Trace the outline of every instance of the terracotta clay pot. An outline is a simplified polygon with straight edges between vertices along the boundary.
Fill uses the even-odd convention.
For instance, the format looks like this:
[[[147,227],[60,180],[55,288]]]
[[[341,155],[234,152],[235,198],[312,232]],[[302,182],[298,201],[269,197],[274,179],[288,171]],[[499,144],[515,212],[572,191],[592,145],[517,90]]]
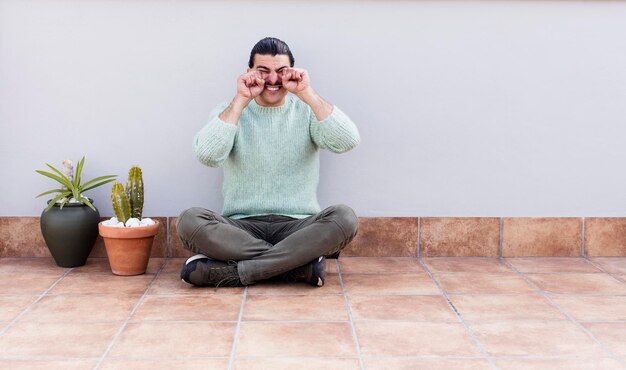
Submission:
[[[117,227],[105,226],[101,221],[98,225],[100,234],[104,240],[105,246],[111,269],[114,274],[123,276],[138,275],[145,273],[149,260],[154,237],[158,233],[159,223],[157,220],[154,225],[138,227]]]

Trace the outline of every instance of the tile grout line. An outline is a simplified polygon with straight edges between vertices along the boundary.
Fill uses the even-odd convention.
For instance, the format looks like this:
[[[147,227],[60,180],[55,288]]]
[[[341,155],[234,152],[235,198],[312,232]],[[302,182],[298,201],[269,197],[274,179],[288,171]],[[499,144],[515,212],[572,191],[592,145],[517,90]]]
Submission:
[[[166,217],[166,245],[165,258],[170,258],[172,253],[171,254],[170,234],[171,233],[170,226],[170,216]]]
[[[160,275],[167,263],[166,259],[158,270],[153,278],[147,286],[144,291],[144,292],[135,305],[124,322],[118,330],[112,339],[104,352],[100,357],[98,363],[94,366],[94,370],[97,370],[102,364],[125,329],[133,316],[145,299],[150,289]]]
[[[504,218],[502,217],[500,217],[499,228],[499,257],[502,258],[503,258],[503,226]]]
[[[451,301],[447,293],[436,279],[426,264],[425,264],[421,258],[419,261],[422,266],[439,289],[444,298],[464,327],[466,331],[477,346],[480,351],[487,359],[493,369],[498,369],[493,358],[486,350],[474,332],[469,326],[460,313]]]
[[[403,356],[381,355],[374,355],[367,358],[378,359],[397,359],[436,360],[484,360],[484,357],[476,356],[448,355],[409,355]],[[535,355],[506,355],[502,356],[497,356],[497,359],[504,360],[518,360],[533,359],[556,360],[569,360],[573,359],[596,360],[600,358],[609,359],[616,359],[607,356],[597,357],[586,355],[581,356],[561,355],[548,356],[544,355],[537,356]],[[98,357],[77,357],[55,356],[13,356],[0,359],[0,361],[65,361],[74,362],[83,361],[92,361],[98,359]],[[322,357],[316,356],[272,356],[271,359],[292,359],[296,360],[309,359],[313,360],[324,359],[345,359],[350,360],[355,358],[348,356],[326,356]],[[219,356],[199,356],[180,356],[168,357],[164,360],[180,361],[189,360],[226,359],[229,357]],[[150,356],[141,356],[139,357],[121,357],[120,360],[141,361],[151,361],[156,359]],[[262,355],[241,356],[242,359],[254,359],[263,360],[269,357]]]
[[[228,365],[228,370],[232,370],[234,364],[236,353],[237,346],[240,335],[242,319],[248,291],[248,287],[246,286],[243,293],[241,305],[235,332],[232,345],[231,352]]]
[[[585,219],[586,221],[585,217],[582,217],[582,232],[581,251],[581,256],[584,257],[585,257]]]
[[[9,322],[0,332],[0,337],[9,329],[17,323],[33,306],[37,303],[55,286],[69,274],[74,268],[70,268],[37,297],[37,298],[21,311],[19,315]]]
[[[360,343],[357,335],[353,317],[351,310],[350,302],[349,300],[343,279],[339,262],[339,257],[336,260],[336,266],[344,298],[345,304],[348,314],[352,333],[355,343],[358,357],[359,361],[360,369],[363,370],[365,369]]]
[[[621,280],[613,273],[612,273],[601,266],[595,263],[587,257],[583,257],[586,261],[604,273],[605,273],[615,280],[619,282],[619,283],[626,284],[626,283]],[[615,294],[612,296],[619,296],[623,294],[621,294]]]
[[[376,359],[405,359],[428,360],[484,360],[484,357],[452,355],[410,355],[402,356],[382,355],[368,356],[368,358]],[[574,357],[570,356],[536,356],[511,355],[507,356],[498,356],[497,359],[518,360],[523,360],[527,358],[532,359],[544,359],[549,360],[554,359],[558,360],[579,359],[595,360],[595,357],[585,356]],[[273,359],[277,358],[284,359],[320,359],[320,357],[282,356],[274,356]],[[321,358],[342,359],[351,359],[351,357],[341,356],[327,356]],[[266,356],[245,356],[244,359],[266,359]],[[199,357],[202,358],[212,358],[210,357]]]
[[[616,360],[624,365],[622,360],[618,356],[614,354],[607,348],[586,328],[578,321],[573,317],[567,313],[556,303],[552,300],[550,296],[543,291],[533,282],[511,264],[507,261],[503,261],[506,264],[531,286],[535,291],[545,299],[556,309],[571,322],[580,329],[607,354],[612,358]]]
[[[304,320],[251,320],[246,322],[257,324],[274,324],[276,323],[285,324],[295,323],[299,324],[320,323],[330,323],[339,324],[346,323],[346,320],[322,320],[312,319]],[[563,322],[567,319],[518,319],[514,320],[502,319],[474,319],[465,321],[469,323],[505,323],[513,321],[517,322],[538,323]],[[134,323],[183,323],[190,324],[213,323],[229,323],[236,324],[238,321],[220,320],[163,320],[155,319],[147,320],[143,319],[131,322]],[[372,323],[430,323],[434,322],[433,320],[419,319],[367,319],[363,322]],[[584,323],[603,324],[619,324],[626,323],[626,320],[591,320]],[[377,298],[392,297],[438,297],[438,295],[387,295],[381,294],[372,296]],[[81,323],[92,324],[108,324],[115,321],[103,321],[86,321]],[[459,323],[458,318],[453,320],[437,320],[436,323]],[[77,321],[52,321],[48,323],[63,324],[73,324]],[[456,296],[465,296],[473,294],[453,294]],[[201,357],[228,357],[226,356],[208,356],[198,356]],[[501,294],[484,294],[489,295],[506,296]],[[359,294],[359,297],[373,297],[364,295]],[[91,357],[99,359],[100,355]],[[42,322],[31,322],[37,324]],[[330,356],[333,357],[343,357],[341,356]],[[351,356],[342,356],[346,358]]]
[[[417,220],[418,225],[417,246],[417,258],[421,258],[421,217],[418,217]]]

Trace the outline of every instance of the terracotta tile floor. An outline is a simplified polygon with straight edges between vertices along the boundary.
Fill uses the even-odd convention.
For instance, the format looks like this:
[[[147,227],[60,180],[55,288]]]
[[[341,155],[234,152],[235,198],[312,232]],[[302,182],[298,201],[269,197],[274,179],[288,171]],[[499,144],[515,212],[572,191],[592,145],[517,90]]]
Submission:
[[[91,259],[86,266],[73,269],[58,268],[50,258],[0,258],[0,369],[365,369],[626,369],[626,258],[378,258],[344,257],[329,261],[327,285],[318,289],[303,284],[263,283],[245,288],[198,289],[182,284],[177,274],[184,259],[151,259],[147,274],[133,277],[113,277],[105,259]]]

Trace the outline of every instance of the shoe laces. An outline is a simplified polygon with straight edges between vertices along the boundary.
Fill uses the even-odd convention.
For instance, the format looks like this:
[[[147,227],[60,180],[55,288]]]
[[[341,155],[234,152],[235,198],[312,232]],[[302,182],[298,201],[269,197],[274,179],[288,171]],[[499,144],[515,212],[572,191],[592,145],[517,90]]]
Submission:
[[[217,288],[223,286],[237,286],[242,285],[236,269],[237,262],[230,260],[232,261],[228,261],[226,266],[212,267],[207,268],[207,276],[209,281],[217,281],[214,286]]]

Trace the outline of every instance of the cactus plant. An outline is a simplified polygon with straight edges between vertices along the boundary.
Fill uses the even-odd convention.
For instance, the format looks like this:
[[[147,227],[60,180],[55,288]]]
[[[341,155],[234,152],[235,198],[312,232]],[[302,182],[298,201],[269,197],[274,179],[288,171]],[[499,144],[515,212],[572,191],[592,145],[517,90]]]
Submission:
[[[115,182],[112,188],[111,198],[115,214],[119,221],[125,223],[131,216],[131,205],[129,199],[127,195],[124,191],[123,185],[119,182]]]
[[[118,220],[125,223],[131,218],[142,219],[142,215],[144,199],[144,188],[141,168],[137,166],[133,166],[129,171],[128,181],[127,181],[125,191],[122,184],[119,182],[114,183],[111,196],[112,201],[115,214]]]
[[[112,272],[117,275],[136,275],[145,273],[149,260],[153,241],[160,229],[160,222],[148,218],[142,219],[142,213],[144,198],[144,189],[141,169],[137,166],[132,166],[130,170],[125,189],[122,183],[117,182],[113,185],[111,198],[116,217],[99,223],[99,230],[104,242]]]
[[[128,180],[126,186],[126,193],[130,202],[131,210],[131,217],[141,220],[144,200],[144,188],[141,168],[137,166],[133,166],[129,171]]]

